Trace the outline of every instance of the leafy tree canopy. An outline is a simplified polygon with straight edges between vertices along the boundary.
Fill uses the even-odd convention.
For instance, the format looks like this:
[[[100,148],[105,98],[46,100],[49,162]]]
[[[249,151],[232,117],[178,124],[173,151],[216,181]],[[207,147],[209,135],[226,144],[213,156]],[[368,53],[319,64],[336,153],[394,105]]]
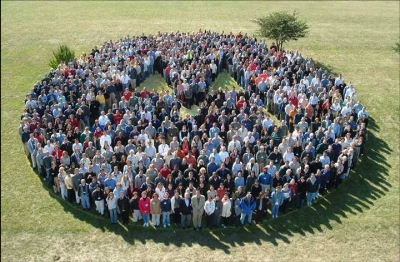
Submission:
[[[253,21],[260,26],[257,32],[259,36],[274,40],[279,50],[283,48],[283,43],[293,40],[297,40],[306,36],[308,33],[309,26],[305,22],[298,19],[297,12],[290,14],[286,11],[272,13],[263,17],[257,18]]]

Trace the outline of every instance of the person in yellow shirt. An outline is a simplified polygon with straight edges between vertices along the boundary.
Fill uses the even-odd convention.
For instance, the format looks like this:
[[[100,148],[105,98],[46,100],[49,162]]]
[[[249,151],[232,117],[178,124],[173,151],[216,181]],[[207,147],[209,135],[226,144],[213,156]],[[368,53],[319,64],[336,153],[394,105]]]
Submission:
[[[71,171],[68,169],[66,173],[68,173],[67,174],[64,180],[66,188],[67,188],[67,198],[70,203],[74,203],[73,202],[75,199],[75,192],[73,188],[73,184],[71,175]]]
[[[106,100],[104,95],[102,91],[100,89],[97,94],[96,99],[100,104],[100,111],[104,111],[105,110],[105,106]]]

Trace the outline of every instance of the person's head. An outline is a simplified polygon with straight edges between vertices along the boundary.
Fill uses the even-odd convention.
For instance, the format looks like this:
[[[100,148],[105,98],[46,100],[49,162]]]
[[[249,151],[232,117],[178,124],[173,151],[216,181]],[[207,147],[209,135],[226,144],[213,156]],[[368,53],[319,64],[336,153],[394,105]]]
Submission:
[[[141,194],[142,198],[146,198],[147,196],[147,192],[145,191],[144,190]]]

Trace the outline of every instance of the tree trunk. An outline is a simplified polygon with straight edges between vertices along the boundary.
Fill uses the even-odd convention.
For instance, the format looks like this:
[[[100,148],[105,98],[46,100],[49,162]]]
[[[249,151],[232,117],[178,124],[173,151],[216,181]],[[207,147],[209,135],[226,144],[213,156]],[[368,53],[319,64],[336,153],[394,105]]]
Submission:
[[[283,46],[283,41],[280,41],[278,47],[278,51],[282,50]]]
[[[280,43],[279,45],[280,41],[276,39],[275,42],[276,42],[277,50],[276,49],[277,53],[280,49]]]

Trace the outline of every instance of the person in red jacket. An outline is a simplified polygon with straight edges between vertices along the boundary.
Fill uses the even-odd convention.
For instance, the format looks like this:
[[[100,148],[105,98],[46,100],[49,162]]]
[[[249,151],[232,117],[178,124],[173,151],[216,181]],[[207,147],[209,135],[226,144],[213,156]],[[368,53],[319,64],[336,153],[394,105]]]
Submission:
[[[237,102],[236,105],[237,109],[241,110],[240,109],[244,106],[243,105],[245,102],[245,97],[243,96],[241,96]]]
[[[113,120],[114,124],[118,125],[123,117],[123,116],[118,109],[117,111],[116,109],[116,112],[113,116]]]
[[[171,175],[171,169],[169,169],[168,164],[165,163],[163,167],[163,169],[162,167],[160,171],[159,171],[166,180],[168,176],[170,173]]]
[[[142,196],[139,201],[139,210],[144,222],[143,226],[146,227],[150,226],[149,225],[150,204],[150,199],[147,195],[146,191],[143,191],[141,195]]]
[[[57,143],[54,147],[54,148],[51,154],[52,154],[52,155],[55,159],[58,165],[59,163],[60,165],[60,160],[62,156],[62,152],[63,153],[61,149],[59,147]]]

